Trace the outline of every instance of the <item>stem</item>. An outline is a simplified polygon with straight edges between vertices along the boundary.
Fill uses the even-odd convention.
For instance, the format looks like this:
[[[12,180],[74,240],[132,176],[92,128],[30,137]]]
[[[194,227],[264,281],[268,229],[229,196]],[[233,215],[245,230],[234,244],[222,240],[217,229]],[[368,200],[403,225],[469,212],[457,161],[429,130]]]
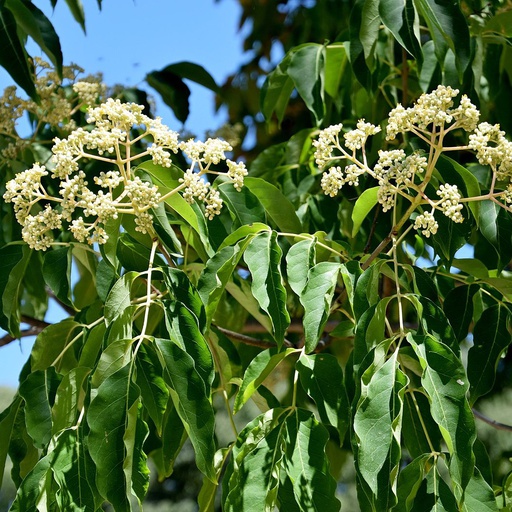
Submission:
[[[400,335],[404,337],[405,330],[404,332],[403,311],[401,289],[399,281],[398,269],[397,248],[396,238],[393,236],[393,256],[394,272],[395,284],[397,297],[399,320],[399,327]]]
[[[412,390],[410,390],[410,394],[412,399],[421,424],[428,443],[430,449],[433,454],[436,454],[437,452],[434,448],[427,429],[422,416],[419,406],[415,397],[415,392]]]

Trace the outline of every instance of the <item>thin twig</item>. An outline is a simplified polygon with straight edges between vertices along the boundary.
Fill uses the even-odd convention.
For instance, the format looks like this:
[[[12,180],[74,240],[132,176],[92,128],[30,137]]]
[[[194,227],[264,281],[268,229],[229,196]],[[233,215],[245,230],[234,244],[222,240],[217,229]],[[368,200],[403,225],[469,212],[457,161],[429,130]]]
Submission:
[[[21,318],[21,322],[29,325],[30,327],[21,331],[19,338],[13,336],[9,334],[4,335],[0,340],[0,347],[5,346],[16,340],[26,337],[32,336],[36,336],[45,328],[51,324],[47,322],[30,317],[22,315]]]
[[[498,430],[512,431],[512,425],[505,424],[492,419],[487,417],[479,411],[473,408],[472,410],[475,416],[476,417]]]
[[[275,343],[262,340],[255,338],[239,333],[223,328],[219,326],[215,326],[218,330],[227,336],[227,337],[232,338],[245,344],[262,348],[270,348],[277,347]],[[283,344],[287,347],[294,348],[294,345],[289,341],[285,339]]]

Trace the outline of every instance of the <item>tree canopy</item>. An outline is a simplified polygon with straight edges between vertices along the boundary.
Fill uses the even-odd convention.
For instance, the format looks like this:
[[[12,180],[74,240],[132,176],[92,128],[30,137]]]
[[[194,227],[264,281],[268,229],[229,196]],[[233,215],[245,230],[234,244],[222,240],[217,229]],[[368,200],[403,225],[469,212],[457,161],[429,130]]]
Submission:
[[[0,235],[0,327],[7,332],[1,344],[29,335],[38,334],[12,401],[0,415],[0,478],[9,459],[16,494],[10,510],[142,510],[153,472],[161,482],[172,476],[181,453],[191,448],[203,482],[196,498],[200,511],[354,510],[353,493],[361,511],[459,510],[469,512],[509,510],[512,497],[512,469],[505,450],[497,450],[477,423],[512,431],[483,412],[490,399],[508,399],[510,388],[512,213],[512,152],[510,110],[512,8],[506,1],[342,0],[243,2],[241,24],[251,25],[243,43],[250,59],[224,84],[216,84],[207,70],[191,62],[177,62],[146,74],[146,87],[109,90],[98,78],[82,78],[78,66],[64,66],[58,36],[47,16],[29,0],[0,2],[1,63],[25,94],[10,86],[0,99],[1,230]],[[148,94],[158,94],[183,123],[189,111],[188,79],[216,92],[217,104],[228,106],[228,124],[205,140],[189,139],[168,128],[149,108]],[[59,323],[47,323],[48,301],[57,301],[70,315]],[[34,38],[50,62],[26,54],[26,37]],[[85,22],[80,0],[66,0],[79,25]],[[16,121],[28,115],[32,133],[20,137]],[[273,63],[276,45],[284,56]]]

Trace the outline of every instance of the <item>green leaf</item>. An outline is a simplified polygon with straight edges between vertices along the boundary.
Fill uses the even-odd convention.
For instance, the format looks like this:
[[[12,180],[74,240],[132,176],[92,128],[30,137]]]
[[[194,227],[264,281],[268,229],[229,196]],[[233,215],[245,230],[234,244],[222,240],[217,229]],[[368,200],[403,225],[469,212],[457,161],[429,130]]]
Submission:
[[[110,502],[116,510],[130,510],[129,499],[131,483],[126,481],[126,477],[123,467],[123,462],[126,456],[125,436],[128,428],[128,412],[133,405],[139,401],[139,389],[131,380],[131,364],[127,364],[108,376],[99,386],[96,393],[89,406],[87,413],[87,421],[90,430],[87,441],[91,456],[96,466],[96,485],[102,497]],[[136,435],[132,430],[128,435]]]
[[[149,265],[151,250],[134,239],[127,233],[121,233],[118,241],[116,253],[119,261],[123,267],[128,271],[143,272],[147,270]],[[163,260],[159,255],[156,255],[153,267],[166,265]]]
[[[326,46],[324,81],[324,86],[325,92],[334,99],[338,97],[340,84],[343,76],[346,71],[346,67],[348,62],[347,52],[344,42],[338,42]]]
[[[326,428],[318,423],[311,412],[299,409],[294,414],[290,414],[286,419],[286,441],[285,463],[286,473],[293,485],[293,489],[296,500],[305,510],[316,510],[324,512],[337,512],[340,508],[340,503],[335,496],[336,483],[330,472],[325,451],[325,447],[329,436]]]
[[[52,426],[52,421],[51,410],[59,380],[54,368],[51,367],[44,371],[32,371],[20,385],[19,392],[26,404],[25,409],[27,432],[34,441],[34,445],[39,448],[45,448],[51,438]]]
[[[463,508],[463,512],[497,512],[499,511],[493,489],[485,480],[482,476],[478,468],[475,468],[475,472],[468,485],[465,492],[465,498]]]
[[[459,342],[463,340],[467,337],[470,325],[473,320],[473,297],[480,289],[479,285],[474,284],[456,287],[448,293],[443,304],[444,311],[454,330],[456,338]]]
[[[480,213],[480,230],[483,235],[495,250],[498,257],[498,270],[502,270],[509,262],[509,256],[512,252],[512,221],[509,214],[498,205],[491,201],[486,200],[481,202]]]
[[[337,429],[340,439],[340,446],[343,442],[349,423],[349,406],[347,394],[343,384],[344,380],[342,368],[334,356],[328,354],[304,355],[299,358],[296,364],[302,386],[315,402],[322,422],[333,426]]]
[[[276,348],[270,348],[262,351],[251,361],[245,372],[242,383],[235,399],[233,410],[236,414],[258,388],[266,378],[282,361],[285,357],[297,351],[291,348],[278,352]]]
[[[0,327],[4,329],[12,335],[16,337],[20,336],[19,326],[20,318],[19,306],[22,290],[21,286],[23,277],[30,259],[31,251],[26,245],[8,245],[0,249],[0,294],[2,301],[2,308],[0,312]]]
[[[86,29],[85,26],[85,15],[83,7],[81,0],[65,0],[71,13],[76,21],[80,24],[81,27],[85,34]]]
[[[210,394],[211,388],[215,375],[213,358],[207,343],[199,328],[197,317],[183,304],[179,301],[166,307],[165,314],[166,324],[170,339],[176,344],[185,352],[192,357],[194,364],[196,370],[203,381],[207,396]]]
[[[266,224],[257,222],[256,223],[241,226],[233,231],[232,233],[227,236],[217,250],[219,251],[225,248],[225,247],[237,244],[239,241],[249,236],[250,235],[254,235],[262,231],[268,231],[270,227]]]
[[[324,85],[325,46],[311,43],[302,46],[296,49],[292,55],[288,69],[288,74],[292,79],[296,89],[310,111],[314,114],[317,125],[320,125],[325,116]]]
[[[350,15],[349,23],[350,39],[349,51],[351,67],[359,82],[369,91],[372,87],[372,71],[375,66],[375,59],[374,54],[380,28],[380,16],[377,16],[378,4],[378,0],[355,0]]]
[[[232,456],[224,477],[223,484],[224,510],[228,511],[261,512],[273,510],[282,497],[281,481],[286,479],[297,503],[301,503],[305,510],[320,510],[328,512],[338,512],[340,504],[334,495],[336,484],[329,471],[325,450],[328,434],[327,430],[317,422],[311,412],[299,409],[288,412],[284,409],[272,409],[249,423],[240,434],[232,450]]]
[[[275,69],[269,73],[262,87],[260,95],[260,109],[267,122],[270,122],[273,113],[275,112],[278,122],[278,126],[282,123],[290,97],[295,87],[292,79],[288,73],[288,69],[293,53],[292,49],[285,57]],[[272,149],[272,157],[275,151]]]
[[[510,314],[508,308],[501,304],[496,304],[483,311],[473,330],[473,344],[468,353],[468,362],[467,372],[470,383],[470,401],[472,405],[479,397],[491,391],[494,383],[498,364],[504,351],[512,342],[512,338],[508,328]]]
[[[290,322],[290,318],[286,305],[286,291],[283,285],[280,267],[282,252],[277,242],[277,233],[268,231],[254,236],[245,250],[244,257],[252,277],[252,293],[259,303],[261,308],[267,313],[272,323],[272,333],[277,344],[280,348],[284,341],[284,336]]]
[[[387,460],[393,437],[390,401],[392,397],[395,380],[397,359],[395,354],[386,361],[379,352],[376,356],[374,361],[364,373],[361,378],[361,393],[355,413],[353,426],[358,448],[357,452],[358,466],[361,475],[367,483],[374,494],[378,495],[378,475]]]
[[[252,193],[249,189],[245,187],[239,192],[235,189],[232,183],[223,183],[217,188],[220,194],[227,206],[234,219],[234,227],[237,228],[244,225],[249,225],[253,223],[260,222],[264,223],[266,219],[265,210],[263,206],[260,202],[257,196]]]
[[[139,276],[139,272],[132,271],[125,274],[115,283],[110,292],[105,303],[105,319],[109,322],[111,322],[122,315],[125,310],[131,306],[131,288],[134,280]]]
[[[285,232],[298,233],[302,231],[302,224],[296,213],[295,208],[288,198],[276,187],[270,183],[260,178],[254,177],[246,177],[243,184],[256,196],[268,215],[276,225],[278,229]]]
[[[83,436],[83,429],[70,428],[63,431],[52,441],[54,445],[51,455],[51,469],[57,485],[56,500],[60,510],[89,510],[93,511],[98,509],[99,505],[98,495],[95,484],[95,469],[89,455],[86,451]]]
[[[215,498],[218,486],[218,483],[214,483],[205,478],[203,480],[203,484],[199,493],[198,498],[199,512],[215,512]],[[221,473],[226,459],[230,453],[229,448],[220,448],[215,454],[214,466],[217,474],[217,481],[220,481]]]
[[[169,398],[169,392],[162,375],[163,369],[159,360],[152,347],[142,344],[139,349],[136,359],[136,365],[137,369],[136,378],[136,382],[140,389],[143,403],[155,425],[157,429],[158,434],[161,435],[164,416]]]
[[[462,81],[462,75],[468,66],[471,59],[470,36],[467,21],[460,7],[459,2],[440,2],[437,0],[415,0],[415,4],[422,16],[425,20],[434,41],[439,62],[443,62],[446,51],[445,46],[449,47],[454,53],[456,57],[456,63],[460,81]]]
[[[320,262],[309,270],[307,283],[300,298],[300,302],[304,307],[304,317],[303,322],[304,326],[305,346],[306,352],[312,352],[316,347],[330,313],[331,303],[334,293],[341,264],[332,262]]]
[[[0,438],[3,440],[0,444],[0,488],[2,488],[2,484],[5,467],[10,444],[17,415],[22,404],[22,398],[18,395],[14,397],[12,402],[0,415]]]
[[[293,291],[300,297],[307,283],[309,272],[315,263],[315,238],[307,238],[309,239],[299,241],[291,247],[286,256],[288,283]]]
[[[437,423],[450,454],[450,461],[449,468],[456,495],[460,499],[473,474],[474,458],[472,447],[476,435],[473,415],[469,406],[466,395],[469,387],[465,371],[459,358],[443,343],[428,335],[423,337],[407,335],[424,371],[421,379],[422,385],[430,400],[432,417]]]
[[[6,0],[5,5],[13,14],[19,27],[29,36],[33,39],[46,54],[55,67],[59,76],[62,76],[62,64],[63,58],[59,38],[52,24],[42,11],[31,2],[19,0]]]
[[[220,89],[211,75],[201,66],[195,63],[184,61],[172,64],[165,67],[160,71],[173,73],[181,78],[190,80],[216,93],[219,93]]]
[[[417,457],[402,470],[399,477],[398,492],[398,499],[399,503],[397,507],[397,512],[410,512],[413,508],[416,496],[420,487],[429,471],[431,455],[428,452]]]
[[[190,438],[196,454],[196,463],[201,472],[211,480],[216,482],[216,474],[213,465],[215,451],[214,430],[214,414],[210,398],[207,394],[204,382],[197,370],[193,358],[180,347],[171,341],[162,339],[155,339],[158,354],[164,368],[164,377],[171,390],[171,396],[180,417]]]
[[[189,115],[189,103],[190,89],[183,81],[181,77],[172,71],[167,71],[165,68],[160,71],[154,71],[146,75],[146,80],[150,86],[154,88],[161,96],[165,104],[171,108],[175,116],[180,122],[185,123]]]
[[[353,222],[352,237],[355,237],[359,230],[361,225],[372,209],[378,202],[378,193],[379,187],[371,187],[373,188],[366,189],[358,198],[354,206],[351,217]]]
[[[379,4],[379,13],[385,26],[390,30],[395,38],[421,65],[422,59],[422,54],[419,39],[419,21],[413,0],[401,0],[398,2],[394,0],[382,0]]]
[[[46,283],[50,288],[58,299],[68,306],[73,307],[71,292],[71,279],[72,257],[72,251],[71,247],[64,247],[51,250],[45,253],[43,265],[43,273]]]
[[[456,223],[437,210],[434,216],[439,226],[436,234],[431,237],[435,251],[446,264],[450,265],[456,252],[466,244],[471,236],[472,224],[469,219],[465,219],[462,223]]]
[[[38,98],[34,83],[33,71],[29,63],[28,57],[24,48],[18,36],[16,19],[4,3],[0,3],[0,42],[2,49],[0,53],[0,66],[4,67],[14,80],[33,100],[37,100]]]

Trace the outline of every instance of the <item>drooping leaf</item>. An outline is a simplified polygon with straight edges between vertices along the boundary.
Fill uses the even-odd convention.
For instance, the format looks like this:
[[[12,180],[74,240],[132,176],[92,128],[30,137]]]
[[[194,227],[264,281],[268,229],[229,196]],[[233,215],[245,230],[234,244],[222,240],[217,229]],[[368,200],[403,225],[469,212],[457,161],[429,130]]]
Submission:
[[[282,252],[277,242],[277,236],[275,232],[266,231],[258,234],[251,240],[244,253],[244,257],[252,277],[252,284],[251,288],[254,296],[258,301],[261,307],[268,315],[272,323],[273,335],[279,348],[283,344],[285,332],[290,322],[290,317],[286,305],[286,291],[284,287],[280,267]]]
[[[474,458],[472,447],[476,435],[473,415],[467,399],[467,392],[469,388],[465,371],[460,360],[450,349],[447,345],[429,335],[421,337],[408,335],[408,339],[417,355],[423,370],[423,374],[421,379],[422,385],[430,400],[432,417],[439,426],[442,435],[450,454],[449,470],[456,494],[460,499],[473,474]]]
[[[129,308],[131,304],[131,287],[134,280],[138,277],[139,273],[134,271],[126,273],[115,283],[110,292],[105,303],[105,317],[107,321],[111,322],[122,315],[127,308]]]
[[[263,206],[256,195],[251,192],[249,188],[243,187],[240,192],[235,189],[232,183],[223,183],[218,188],[219,192],[229,209],[234,219],[234,226],[237,227],[254,223],[264,223],[266,219],[265,210]]]
[[[267,214],[281,231],[295,233],[302,231],[302,225],[296,213],[293,205],[285,195],[275,186],[260,178],[252,177],[245,177],[244,184],[258,199]]]
[[[320,262],[309,270],[307,283],[300,298],[300,302],[304,307],[305,312],[303,321],[304,325],[305,348],[308,353],[314,350],[317,345],[324,326],[329,316],[332,298],[334,293],[341,264],[333,262]]]
[[[329,354],[318,354],[308,355],[304,354],[299,359],[296,364],[302,386],[315,402],[322,422],[334,426],[338,431],[340,439],[340,444],[342,444],[349,422],[349,406],[348,399],[344,385],[343,371],[335,357]]]
[[[12,436],[16,418],[22,403],[22,399],[19,395],[14,398],[12,402],[0,415],[0,437],[3,441],[0,445],[0,489],[2,485],[3,478],[11,437]]]
[[[352,229],[352,237],[355,237],[357,233],[358,233],[362,223],[376,204],[378,203],[377,192],[378,194],[379,187],[373,187],[368,189],[367,189],[360,195],[355,204],[352,213],[353,228]]]
[[[20,0],[6,0],[5,5],[13,14],[19,27],[21,27],[25,33],[33,39],[46,54],[54,66],[59,76],[62,76],[62,70],[63,58],[59,38],[51,22],[41,10],[31,2]]]
[[[19,303],[21,296],[21,289],[22,279],[30,259],[30,250],[28,246],[12,245],[8,245],[0,248],[0,294],[2,306],[2,310],[0,313],[0,327],[4,329],[14,336],[19,337],[19,324],[20,320]]]
[[[314,115],[317,125],[320,125],[325,115],[324,88],[325,45],[315,44],[306,44],[296,49],[291,58],[287,73],[291,77],[299,95],[304,101],[307,107]]]
[[[164,367],[164,377],[171,390],[171,395],[177,411],[188,433],[196,454],[196,464],[203,474],[214,482],[216,481],[216,474],[213,465],[215,451],[214,430],[214,414],[210,398],[207,394],[204,381],[197,371],[193,358],[178,345],[169,340],[157,339],[155,341],[159,356]]]
[[[468,333],[469,327],[473,319],[473,296],[479,291],[480,287],[474,283],[470,285],[458,286],[449,292],[444,301],[443,308],[454,330],[457,340],[461,341],[465,339]]]
[[[68,6],[68,7],[74,18],[79,24],[84,32],[84,34],[86,30],[85,23],[85,15],[83,7],[81,0],[65,0]]]
[[[512,341],[508,326],[510,313],[507,307],[501,304],[497,304],[485,309],[473,329],[473,345],[469,350],[467,371],[470,384],[470,400],[472,405],[480,397],[491,390],[495,380],[496,370],[502,354]]]
[[[43,270],[43,274],[48,285],[58,299],[68,306],[73,307],[71,292],[71,280],[72,252],[71,247],[64,247],[51,250],[47,252],[44,257]]]
[[[5,68],[14,80],[33,100],[37,100],[38,96],[34,84],[33,71],[29,63],[28,56],[18,36],[16,19],[3,1],[0,5],[0,42],[2,49],[0,53],[0,65]]]
[[[502,270],[509,262],[512,251],[512,221],[506,211],[498,205],[488,200],[480,202],[480,229],[482,234],[494,249],[498,257],[498,270]]]
[[[294,292],[300,297],[307,283],[309,271],[315,264],[315,238],[309,238],[311,239],[302,240],[293,245],[289,250],[286,256],[288,283]]]
[[[341,81],[346,69],[348,61],[347,52],[344,42],[338,42],[326,46],[324,88],[326,93],[333,98],[337,97]]]
[[[383,22],[392,33],[395,38],[421,65],[422,59],[422,54],[419,39],[419,21],[413,0],[402,0],[398,2],[391,0],[384,0],[379,3],[379,13]]]
[[[272,348],[261,351],[251,362],[245,372],[242,383],[235,399],[234,408],[234,413],[237,413],[241,408],[258,388],[261,384],[283,359],[295,351],[295,349],[290,348],[280,352],[276,348]]]
[[[126,455],[125,437],[127,433],[128,423],[128,412],[132,406],[140,400],[140,394],[137,386],[132,382],[131,365],[127,364],[108,376],[99,386],[96,393],[89,406],[87,413],[87,422],[90,430],[87,441],[91,456],[96,466],[96,485],[102,497],[110,502],[116,510],[130,510],[130,499],[132,482],[127,482],[123,466]],[[134,436],[135,432],[131,431],[127,434]]]
[[[51,408],[53,404],[57,387],[59,383],[59,378],[53,366],[44,371],[32,371],[21,384],[19,390],[20,395],[25,401],[25,413],[26,417],[27,431],[34,441],[34,445],[39,448],[44,448],[48,443],[51,437],[52,427],[52,423]]]

